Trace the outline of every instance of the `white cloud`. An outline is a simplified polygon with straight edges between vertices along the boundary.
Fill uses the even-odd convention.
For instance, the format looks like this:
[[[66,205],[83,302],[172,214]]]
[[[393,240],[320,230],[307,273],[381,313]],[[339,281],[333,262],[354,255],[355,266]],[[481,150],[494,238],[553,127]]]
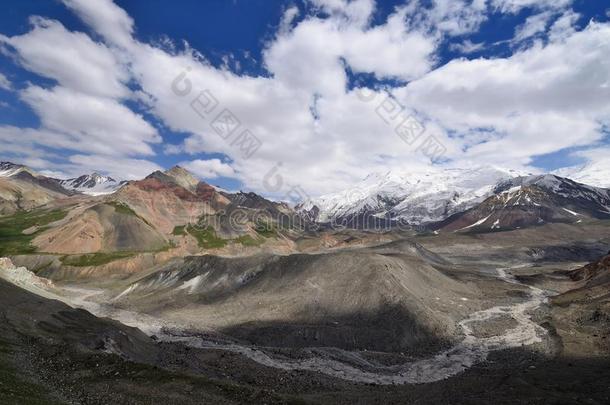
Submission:
[[[97,0],[93,1],[87,0],[63,0],[64,4],[71,9],[82,19],[96,31],[112,44],[123,46],[127,46],[131,45],[131,38],[133,31],[133,20],[124,10],[114,4],[112,0]]]
[[[386,24],[369,29],[363,32],[358,30],[349,30],[344,33],[342,39],[344,48],[343,55],[352,69],[358,72],[374,73],[378,77],[396,77],[406,80],[410,80],[424,74],[431,69],[434,62],[433,55],[436,49],[436,40],[419,32],[407,32],[405,21],[406,9],[402,9],[389,17]]]
[[[477,52],[485,48],[485,43],[474,43],[470,40],[465,40],[461,43],[454,43],[450,45],[450,49],[464,54],[468,54],[472,53]]]
[[[143,88],[135,95],[168,129],[188,135],[182,144],[164,145],[165,153],[190,153],[194,157],[183,165],[204,177],[233,176],[244,182],[245,188],[281,197],[293,186],[300,186],[312,196],[335,191],[373,172],[408,169],[430,163],[415,145],[406,145],[378,113],[379,104],[385,97],[382,91],[374,92],[374,101],[363,101],[356,90],[348,91],[345,63],[354,71],[371,73],[379,78],[396,77],[412,83],[393,92],[426,126],[426,135],[435,135],[444,145],[454,165],[471,161],[501,163],[511,166],[527,165],[533,155],[547,153],[566,147],[589,144],[600,139],[599,122],[607,122],[610,115],[607,90],[610,26],[596,23],[581,32],[569,31],[573,26],[566,9],[554,25],[558,36],[551,36],[549,44],[535,43],[507,58],[458,60],[435,69],[437,48],[445,36],[463,35],[477,30],[488,17],[491,3],[485,0],[434,1],[432,8],[418,10],[419,1],[396,9],[386,21],[371,28],[369,24],[374,7],[373,1],[314,0],[329,15],[326,19],[309,15],[294,25],[295,8],[286,10],[276,37],[267,43],[263,62],[270,75],[254,77],[214,68],[190,47],[183,51],[143,43],[133,39],[133,21],[122,9],[107,0],[65,2],[106,40],[107,46],[89,40],[100,53],[110,52],[114,59],[102,80],[125,84],[124,66],[129,66],[128,75]],[[143,176],[157,165],[136,157],[153,153],[151,145],[161,139],[145,120],[120,103],[120,90],[105,94],[100,90],[62,77],[56,89],[27,88],[22,98],[36,109],[44,126],[37,130],[0,127],[0,138],[16,153],[27,145],[83,150],[70,160],[69,167],[114,170],[116,178]],[[246,158],[231,136],[227,141],[214,132],[209,122],[223,109],[231,110],[241,123],[240,130],[248,129],[263,143],[257,153]],[[492,6],[510,13],[528,6],[542,13],[553,7],[550,2],[515,1],[492,1]],[[219,102],[213,114],[202,118],[191,108],[191,102],[205,89]],[[191,86],[183,97],[172,90],[172,84],[180,73],[186,74],[180,86]],[[201,160],[196,155],[200,152],[226,154],[230,165],[219,159]],[[459,45],[464,53],[483,46],[465,40]],[[282,187],[271,190],[265,185],[270,181]],[[73,38],[64,28],[61,38]],[[47,67],[38,69],[41,74],[50,75]],[[72,66],[75,76],[82,73]]]
[[[52,148],[60,148],[69,142],[59,134],[48,131],[29,128],[22,128],[6,125],[0,126],[0,141],[2,145],[2,153],[9,154],[7,153],[23,156],[41,156],[42,152],[39,146],[48,146]]]
[[[504,13],[517,13],[525,8],[548,9],[564,9],[571,5],[574,0],[492,0],[491,4],[493,8]]]
[[[20,128],[12,126],[2,125],[0,128],[0,143],[3,147],[0,151],[0,158],[7,160],[11,160],[13,156],[18,158],[20,162],[26,159],[41,159],[44,157],[48,159],[54,157],[53,153],[38,147],[37,139],[46,139],[55,135],[34,129]]]
[[[351,25],[363,28],[367,25],[372,14],[375,8],[375,0],[309,0],[313,5],[318,7],[333,16],[333,17]]]
[[[2,147],[0,154],[0,159],[12,160],[29,166],[44,174],[62,178],[75,177],[95,171],[109,175],[116,179],[140,179],[155,170],[161,170],[160,166],[151,161],[126,157],[114,153],[106,154],[102,153],[82,154],[92,148],[86,149],[82,144],[68,136],[51,131],[7,126],[0,126],[0,143]],[[82,152],[67,156],[58,154],[59,150],[66,149],[76,150]]]
[[[511,42],[514,43],[519,43],[527,39],[534,37],[544,37],[545,34],[551,42],[557,42],[567,38],[576,32],[576,25],[581,15],[569,9],[568,9],[558,14],[558,10],[547,10],[527,17],[526,21],[515,29],[515,34]]]
[[[111,99],[91,96],[58,86],[50,90],[35,86],[31,86],[22,91],[21,98],[33,108],[39,116],[43,127],[49,131],[61,134],[50,139],[41,139],[40,142],[49,146],[62,147],[76,150],[119,155],[150,155],[154,154],[150,144],[160,142],[161,138],[153,127],[140,116],[121,104]]]
[[[0,138],[4,141],[3,150],[32,163],[40,162],[40,154],[53,150],[78,151],[70,164],[52,164],[46,168],[76,175],[94,168],[92,162],[100,163],[98,170],[108,170],[120,178],[133,177],[135,173],[144,174],[144,170],[159,166],[144,160],[130,158],[126,156],[153,155],[152,144],[162,142],[155,128],[141,116],[124,105],[121,100],[133,96],[125,84],[131,78],[127,66],[121,61],[122,55],[116,49],[95,41],[83,33],[69,31],[59,22],[39,17],[31,17],[31,31],[18,36],[0,38],[5,47],[23,67],[42,76],[56,80],[59,84],[49,89],[32,85],[19,92],[20,98],[36,112],[41,122],[40,128],[18,128],[7,126],[0,127]],[[84,18],[95,9],[97,18],[105,19],[104,27],[108,27],[112,19],[101,9],[96,9],[93,2],[81,2]],[[115,8],[113,2],[99,3]],[[90,152],[88,160],[81,157]],[[120,167],[130,170],[121,173]],[[113,161],[122,163],[115,167]],[[116,15],[124,13],[121,9]]]
[[[204,160],[199,159],[180,163],[181,166],[190,171],[203,178],[212,179],[219,177],[231,177],[235,176],[235,172],[231,166],[218,159],[212,159]]]
[[[588,76],[583,73],[603,57],[603,40],[608,33],[595,27],[563,44],[537,45],[506,59],[457,61],[431,72],[439,39],[437,34],[423,34],[425,25],[411,19],[404,25],[409,8],[398,9],[384,24],[370,29],[367,24],[371,9],[362,1],[359,12],[346,10],[347,1],[317,2],[332,15],[326,19],[308,17],[291,30],[283,30],[268,44],[264,61],[272,76],[253,78],[220,71],[208,65],[189,50],[175,54],[134,41],[128,48],[133,73],[145,92],[152,112],[173,130],[192,134],[183,145],[185,152],[219,152],[230,157],[235,175],[249,188],[265,192],[262,181],[277,161],[284,186],[300,185],[313,195],[338,189],[373,171],[421,165],[427,160],[399,139],[375,112],[376,104],[363,102],[355,93],[346,91],[347,80],[342,59],[354,70],[373,73],[379,77],[395,76],[414,81],[403,91],[396,92],[407,105],[428,115],[427,133],[436,135],[445,145],[453,158],[504,161],[518,166],[528,164],[532,155],[555,151],[562,147],[588,143],[599,138],[598,120],[604,95],[598,84],[601,76]],[[263,143],[254,157],[243,159],[239,150],[213,132],[209,124],[211,118],[203,119],[190,108],[189,103],[202,89],[208,89],[219,102],[219,108],[229,108]],[[475,30],[486,18],[487,2],[459,2],[437,1],[427,18],[436,23],[445,34],[456,35]],[[192,91],[186,98],[178,96],[171,91],[172,80],[187,68]],[[458,131],[463,137],[447,137],[447,129]],[[507,11],[531,5],[513,2]],[[583,84],[589,98],[574,98],[573,94],[584,94]],[[579,55],[576,64],[567,55]],[[315,102],[316,117],[309,113]],[[459,152],[465,146],[468,150],[465,155]]]
[[[562,41],[568,38],[576,32],[576,24],[580,18],[580,14],[576,13],[571,10],[567,10],[553,23],[549,31],[549,37],[551,41],[557,42]]]
[[[112,155],[83,155],[79,154],[70,156],[69,161],[73,164],[70,173],[92,172],[97,171],[110,176],[116,179],[127,180],[134,180],[141,179],[156,170],[164,170],[157,164],[146,160],[138,159],[123,158]]]
[[[281,20],[279,26],[279,33],[284,34],[288,32],[291,28],[294,20],[299,16],[300,12],[298,6],[289,6],[284,12]]]
[[[553,13],[546,11],[527,17],[526,21],[515,29],[515,34],[513,40],[515,42],[520,42],[524,40],[532,37],[538,34],[546,32],[546,29],[550,21],[553,16]]]
[[[607,158],[610,156],[610,147],[605,146],[583,150],[573,153],[574,156],[583,158],[587,161],[583,164],[564,168],[555,171],[556,175],[567,177],[579,182],[599,187],[610,188],[610,178],[607,176],[610,171],[610,159]]]
[[[359,25],[345,24],[343,20],[310,18],[302,22],[289,33],[279,36],[270,44],[264,55],[267,68],[273,73],[275,78],[296,89],[316,93],[345,93],[346,79],[342,58],[356,72],[372,73],[379,77],[396,77],[406,80],[410,80],[423,74],[430,70],[434,61],[433,54],[436,47],[436,39],[416,31],[408,33],[405,21],[406,9],[400,9],[389,17],[386,23],[369,29],[363,29]]]
[[[566,147],[589,144],[601,138],[601,123],[610,121],[610,106],[607,102],[610,79],[610,25],[592,23],[584,30],[575,34],[563,41],[544,46],[539,44],[503,59],[456,60],[432,72],[420,80],[410,83],[405,90],[397,92],[405,102],[425,111],[444,127],[468,138],[470,130],[474,128],[486,128],[493,136],[489,141],[471,147],[463,157],[472,157],[484,161],[526,164],[532,156],[553,152]]]
[[[169,155],[173,155],[177,154],[185,152],[184,151],[184,146],[181,144],[165,144],[163,148],[164,154]]]
[[[433,0],[430,6],[420,0],[409,3],[408,12],[410,25],[417,28],[439,33],[444,35],[457,36],[475,32],[488,18],[487,0]]]
[[[8,38],[0,36],[0,41],[13,47],[17,53],[16,58],[27,69],[43,76],[57,80],[62,86],[89,94],[108,97],[124,97],[128,95],[128,90],[123,83],[128,80],[128,72],[118,61],[116,56],[103,44],[92,41],[86,34],[67,31],[60,22],[37,17],[31,18],[32,30],[25,34]]]
[[[9,80],[4,74],[0,72],[0,88],[6,90],[11,90],[12,86],[10,81]]]

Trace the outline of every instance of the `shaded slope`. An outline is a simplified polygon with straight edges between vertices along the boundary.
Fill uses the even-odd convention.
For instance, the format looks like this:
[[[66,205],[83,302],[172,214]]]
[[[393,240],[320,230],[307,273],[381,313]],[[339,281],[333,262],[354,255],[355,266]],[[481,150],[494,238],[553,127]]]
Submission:
[[[0,404],[89,404],[93,405],[166,403],[171,404],[245,404],[255,402],[286,404],[291,398],[251,385],[253,381],[240,383],[230,379],[223,372],[226,368],[226,361],[221,357],[194,350],[187,350],[180,345],[159,344],[139,330],[109,319],[96,317],[87,311],[73,308],[59,301],[42,297],[3,280],[4,262],[0,262],[0,345]],[[238,364],[231,364],[232,369],[239,371],[251,365],[238,360]],[[254,376],[259,369],[248,372]]]
[[[365,348],[381,350],[396,350],[434,346],[453,337],[455,322],[465,311],[463,297],[472,295],[472,289],[437,270],[419,255],[407,252],[400,255],[375,253],[369,250],[312,255],[262,256],[243,258],[223,258],[211,256],[190,257],[170,263],[161,270],[135,281],[117,297],[117,303],[200,328],[212,328],[259,344],[307,346],[334,346],[346,348]],[[444,297],[442,302],[434,297]]]

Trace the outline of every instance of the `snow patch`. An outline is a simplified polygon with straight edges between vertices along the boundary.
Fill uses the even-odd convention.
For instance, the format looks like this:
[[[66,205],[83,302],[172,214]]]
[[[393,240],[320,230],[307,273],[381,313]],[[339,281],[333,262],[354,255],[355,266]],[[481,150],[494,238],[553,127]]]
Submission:
[[[188,290],[188,294],[192,294],[196,292],[207,276],[208,276],[209,272],[204,273],[206,274],[196,276],[185,282],[180,286],[176,289],[181,290],[185,289]]]
[[[490,215],[468,226],[460,229],[457,231],[459,231],[472,228],[473,227],[483,224],[488,219],[491,217],[491,213]]]
[[[107,176],[103,176],[96,173],[89,175],[84,175],[77,178],[69,179],[60,181],[61,186],[68,190],[80,192],[87,195],[96,196],[111,194],[118,190],[124,183],[118,182],[112,178]]]
[[[561,208],[565,211],[575,216],[583,216],[580,214],[565,208]]]

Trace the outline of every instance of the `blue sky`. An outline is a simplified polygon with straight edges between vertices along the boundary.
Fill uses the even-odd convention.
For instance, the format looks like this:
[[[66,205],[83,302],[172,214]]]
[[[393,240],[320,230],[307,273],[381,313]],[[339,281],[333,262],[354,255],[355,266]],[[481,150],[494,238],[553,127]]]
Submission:
[[[130,0],[60,1],[21,0],[6,3],[0,19],[0,91],[0,159],[26,163],[49,174],[69,176],[94,169],[121,178],[136,178],[151,170],[181,163],[209,182],[229,189],[250,188],[272,196],[286,194],[290,188],[302,188],[312,195],[341,189],[372,171],[492,164],[526,170],[553,170],[597,160],[610,143],[608,131],[608,62],[602,52],[607,33],[610,3],[603,1],[428,0],[424,1],[323,0],[141,1]],[[248,129],[262,144],[253,156],[245,156],[236,141],[220,139],[188,105],[197,92],[208,88],[222,107],[232,111],[242,124],[237,131]],[[385,108],[396,102],[407,116],[415,117],[445,150],[441,156],[432,157],[400,139],[377,108],[389,96]],[[172,80],[188,66],[195,91],[184,99],[169,99]],[[276,165],[283,184],[278,191],[265,182]],[[374,91],[374,105],[356,101],[360,89]],[[91,72],[101,59],[105,65],[101,72]],[[578,79],[586,84],[579,90]]]

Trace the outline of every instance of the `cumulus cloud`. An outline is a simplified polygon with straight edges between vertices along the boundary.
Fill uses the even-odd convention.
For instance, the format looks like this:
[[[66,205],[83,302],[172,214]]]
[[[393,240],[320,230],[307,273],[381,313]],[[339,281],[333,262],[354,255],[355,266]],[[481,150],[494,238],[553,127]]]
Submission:
[[[63,178],[74,177],[94,171],[109,175],[117,179],[140,179],[155,170],[160,170],[161,166],[147,160],[120,156],[114,153],[105,154],[101,151],[88,149],[79,141],[57,132],[28,128],[20,128],[12,126],[0,126],[0,143],[3,147],[0,151],[0,159],[7,160],[15,160],[54,177]],[[58,152],[65,149],[79,151],[81,153],[66,156]],[[90,151],[94,153],[84,154]]]
[[[269,78],[241,76],[211,67],[190,50],[174,53],[146,44],[135,42],[131,47],[131,69],[147,96],[142,98],[156,115],[172,130],[191,134],[181,147],[171,146],[166,149],[170,153],[185,151],[194,155],[200,152],[225,153],[234,163],[235,176],[244,182],[246,187],[267,193],[262,180],[276,163],[282,163],[282,176],[285,188],[298,184],[313,193],[331,191],[365,175],[372,167],[381,168],[384,164],[378,157],[387,153],[388,146],[401,165],[420,164],[425,159],[408,147],[376,113],[376,105],[364,103],[354,92],[346,92],[345,62],[353,64],[362,69],[374,69],[380,75],[401,74],[411,78],[430,69],[429,57],[434,48],[433,42],[416,33],[409,37],[402,37],[406,32],[398,23],[403,16],[396,13],[374,33],[346,26],[344,21],[311,19],[272,41],[267,49],[265,62],[273,76]],[[422,53],[416,46],[412,53],[383,65],[367,67],[367,60],[357,60],[351,42],[363,41],[366,35],[379,36],[398,42],[420,38],[428,44]],[[261,146],[255,155],[246,159],[238,147],[217,134],[210,125],[215,115],[227,108],[241,123],[240,131],[248,129],[261,141]],[[219,104],[213,115],[205,117],[194,111],[191,104],[205,90]],[[190,87],[189,95],[181,96],[173,91],[172,84],[181,73],[185,75],[178,85]],[[322,117],[315,118],[310,111],[315,99],[319,104]],[[372,137],[371,133],[383,134],[383,143]],[[387,45],[381,40],[378,45]]]
[[[97,170],[111,172],[120,178],[133,177],[133,173],[143,174],[145,170],[158,166],[145,160],[128,158],[127,156],[152,156],[154,152],[151,145],[162,141],[156,129],[139,114],[135,113],[123,103],[124,99],[134,97],[125,84],[131,78],[127,67],[121,60],[121,54],[104,43],[96,42],[85,33],[68,31],[60,22],[39,17],[31,17],[31,31],[22,35],[10,37],[0,37],[5,50],[25,69],[56,81],[57,85],[47,88],[30,84],[18,93],[19,97],[35,111],[40,120],[40,128],[19,128],[8,126],[0,127],[0,137],[3,141],[3,151],[35,166],[42,154],[49,154],[49,150],[68,151],[79,154],[72,156],[72,164],[50,163],[46,168],[76,175],[83,170],[93,169],[92,162],[100,163]],[[83,10],[80,15],[87,21],[91,20],[90,13],[96,10],[94,2],[70,1],[70,5],[79,4]],[[100,9],[95,19],[103,19],[105,28],[113,18]],[[123,10],[117,12],[114,3],[106,1],[101,3],[110,6],[113,13],[126,15]],[[120,167],[127,169],[123,174],[112,161],[121,162]],[[83,153],[90,153],[87,159],[82,159]],[[115,35],[107,34],[114,39],[120,38]]]
[[[186,153],[193,157],[181,164],[204,178],[235,177],[243,182],[245,188],[280,197],[297,187],[312,196],[337,191],[372,172],[418,168],[432,161],[420,144],[425,138],[439,142],[453,165],[490,162],[522,167],[530,163],[532,156],[599,141],[601,125],[610,117],[608,101],[610,25],[595,22],[578,32],[569,1],[491,0],[434,0],[424,8],[417,0],[395,8],[385,21],[370,25],[375,8],[374,0],[309,0],[321,13],[302,16],[295,24],[298,8],[289,6],[279,24],[278,32],[265,46],[262,62],[269,75],[254,77],[210,65],[201,54],[187,45],[184,50],[140,42],[133,37],[134,22],[126,12],[109,0],[64,0],[105,42],[100,44],[81,33],[69,32],[59,23],[40,20],[24,36],[2,39],[14,48],[20,62],[28,69],[58,81],[56,88],[27,87],[20,96],[40,115],[42,127],[34,130],[0,126],[0,137],[14,153],[32,148],[64,148],[81,151],[69,158],[69,168],[105,169],[120,178],[141,176],[159,167],[141,158],[154,154],[153,144],[162,141],[154,128],[124,104],[125,98],[135,99],[172,132],[187,134],[183,142],[164,145],[165,154]],[[515,13],[527,7],[536,12],[516,33],[521,41],[548,30],[548,41],[534,43],[503,58],[459,59],[438,67],[438,48],[449,37],[458,37],[474,32],[488,19],[490,11]],[[39,44],[50,44],[50,38],[78,44],[73,49],[89,63],[104,67],[103,72],[83,72],[64,54],[47,56]],[[409,82],[406,86],[375,90],[350,87],[346,70]],[[396,131],[397,122],[410,115],[425,126],[423,138],[403,140]],[[468,54],[484,47],[463,37],[452,49]],[[221,114],[232,115],[235,130],[229,133],[214,123]],[[241,141],[247,132],[259,143],[254,153],[246,153]],[[197,159],[201,152],[224,154],[228,159]],[[132,79],[141,89],[133,94],[124,85]],[[54,71],[51,62],[67,65]],[[87,74],[99,76],[97,86]]]
[[[120,46],[128,46],[132,44],[133,20],[122,8],[116,6],[112,0],[97,0],[93,1],[85,0],[63,0],[64,4],[72,10],[98,33],[111,43]]]
[[[587,28],[562,41],[545,45],[537,44],[530,48],[522,50],[507,58],[466,60],[455,60],[409,85],[399,93],[405,103],[416,105],[438,121],[446,129],[460,133],[467,139],[472,128],[484,128],[492,135],[491,139],[469,148],[464,155],[490,161],[523,164],[528,162],[532,156],[551,152],[570,146],[585,145],[602,138],[601,125],[610,119],[610,107],[607,102],[609,92],[607,84],[610,80],[610,41],[610,25],[591,23]]]
[[[284,12],[281,20],[279,26],[279,33],[284,34],[288,32],[291,28],[294,20],[297,18],[300,13],[298,6],[289,6]]]
[[[54,146],[83,151],[98,152],[119,155],[153,155],[150,143],[159,143],[161,139],[154,128],[139,115],[114,100],[92,96],[59,86],[49,90],[36,86],[30,86],[21,93],[21,98],[37,112],[44,128],[62,135],[48,141],[60,143]],[[41,143],[50,143],[42,139]]]
[[[223,162],[219,159],[212,159],[204,160],[198,159],[196,160],[183,162],[179,164],[186,169],[203,178],[212,179],[219,177],[232,177],[236,174],[231,166]]]
[[[554,22],[550,28],[549,33],[549,40],[556,42],[562,41],[568,38],[576,32],[576,25],[579,19],[580,19],[580,15],[572,10],[567,10]]]
[[[94,42],[90,37],[83,33],[69,31],[59,22],[38,17],[32,17],[30,21],[32,26],[32,30],[22,35],[9,38],[0,37],[0,41],[12,47],[16,53],[15,58],[27,69],[33,72],[55,80],[63,86],[81,92],[99,96],[112,97],[122,97],[127,96],[128,90],[124,84],[128,79],[128,72],[118,61],[116,56],[103,44]]]
[[[339,18],[310,18],[302,22],[289,33],[281,34],[269,45],[265,53],[265,64],[277,79],[297,89],[311,92],[344,93],[346,82],[344,61],[355,72],[372,73],[379,77],[396,77],[405,80],[410,80],[423,74],[430,70],[434,61],[433,54],[436,48],[436,39],[416,31],[409,32],[405,23],[407,9],[403,8],[390,15],[385,24],[366,29],[357,24],[347,24]]]
[[[117,157],[113,155],[88,155],[78,154],[70,156],[69,161],[72,165],[66,165],[66,169],[73,173],[82,173],[83,170],[87,172],[102,172],[116,179],[127,180],[137,180],[142,178],[157,170],[164,170],[157,164],[147,160]]]
[[[205,63],[191,49],[175,54],[134,40],[130,48],[130,65],[145,93],[152,111],[174,130],[191,134],[180,148],[171,146],[172,151],[225,153],[232,161],[231,168],[247,187],[265,192],[261,181],[276,168],[285,185],[299,184],[312,193],[321,193],[339,188],[372,171],[421,165],[427,159],[404,143],[380,115],[380,103],[387,97],[381,92],[374,92],[372,102],[364,102],[355,90],[347,91],[346,63],[353,71],[372,73],[379,77],[396,77],[412,81],[407,87],[394,92],[410,113],[421,112],[427,131],[442,142],[453,159],[500,160],[513,165],[526,165],[533,155],[599,140],[600,99],[605,96],[599,86],[599,76],[585,76],[586,70],[603,58],[604,27],[592,27],[566,44],[537,45],[504,59],[459,60],[434,70],[434,54],[440,41],[438,34],[425,28],[432,26],[448,35],[459,35],[475,30],[486,19],[487,1],[435,1],[425,16],[417,16],[410,7],[397,8],[385,23],[370,28],[368,22],[374,6],[372,2],[320,1],[313,2],[329,14],[329,18],[307,17],[293,28],[281,29],[264,53],[264,64],[273,76],[255,78],[218,70]],[[245,159],[232,143],[215,133],[211,125],[214,116],[203,117],[191,108],[191,103],[205,89],[220,109],[227,109],[262,142],[255,156]],[[524,1],[493,2],[494,7],[511,13],[525,7],[543,9],[558,6]],[[186,97],[172,92],[172,83],[181,72],[192,90]],[[580,93],[584,82],[589,99],[574,99],[573,92]],[[576,64],[567,59],[571,51],[583,55]],[[552,137],[541,136],[552,132]]]

